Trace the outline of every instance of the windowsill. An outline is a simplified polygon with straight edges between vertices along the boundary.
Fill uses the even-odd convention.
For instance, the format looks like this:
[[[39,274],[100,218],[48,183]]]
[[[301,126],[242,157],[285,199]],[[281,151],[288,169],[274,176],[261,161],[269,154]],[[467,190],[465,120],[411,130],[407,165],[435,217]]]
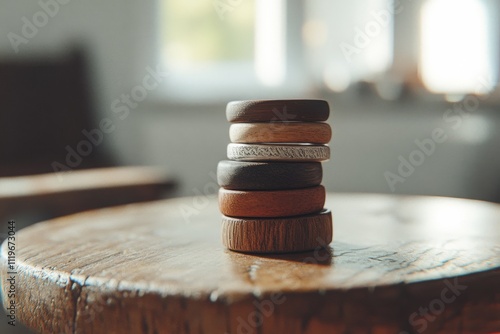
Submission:
[[[169,74],[166,80],[151,95],[151,100],[158,104],[180,104],[184,105],[213,104],[217,105],[232,100],[263,99],[293,98],[299,96],[304,96],[307,92],[305,81],[300,82],[296,80],[285,80],[282,85],[275,87],[267,87],[260,83],[255,77],[252,71],[231,71],[227,69],[216,69],[198,74]],[[202,103],[192,102],[194,101],[203,101]]]

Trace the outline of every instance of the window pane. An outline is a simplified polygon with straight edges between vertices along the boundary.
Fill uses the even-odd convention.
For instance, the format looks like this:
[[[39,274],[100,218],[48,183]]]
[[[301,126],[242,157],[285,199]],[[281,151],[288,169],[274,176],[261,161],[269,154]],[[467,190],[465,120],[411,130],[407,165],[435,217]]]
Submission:
[[[392,0],[359,0],[341,1],[307,0],[306,5],[306,16],[302,32],[307,54],[308,64],[317,80],[322,81],[329,88],[335,91],[341,91],[347,89],[350,84],[362,80],[370,80],[384,72],[391,66],[393,59],[393,15],[395,10]]]
[[[189,0],[162,0],[161,12],[161,40],[163,61],[169,69],[176,69],[225,62],[239,62],[252,61],[254,52],[254,36],[255,6],[254,1],[215,0],[211,1]]]
[[[484,1],[474,0],[433,0],[428,2],[422,7],[421,26],[421,54],[420,63],[422,79],[427,88],[433,92],[440,93],[453,93],[460,94],[472,92],[479,93],[485,93],[491,90],[496,79],[491,76],[496,73],[489,36],[491,32],[488,28],[488,9]]]

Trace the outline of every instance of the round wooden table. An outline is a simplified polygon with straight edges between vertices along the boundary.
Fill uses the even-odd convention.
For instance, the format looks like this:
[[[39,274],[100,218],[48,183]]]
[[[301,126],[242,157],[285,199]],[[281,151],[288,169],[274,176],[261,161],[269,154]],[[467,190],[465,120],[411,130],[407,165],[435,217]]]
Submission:
[[[220,215],[215,197],[182,198],[96,210],[40,223],[16,233],[16,319],[41,333],[274,333],[478,333],[500,331],[500,206],[480,201],[433,197],[405,197],[359,194],[328,194],[326,207],[332,209],[334,220],[334,242],[325,248],[306,253],[262,256],[232,252],[223,248],[220,239]],[[3,305],[9,305],[7,251],[5,242],[2,248]]]

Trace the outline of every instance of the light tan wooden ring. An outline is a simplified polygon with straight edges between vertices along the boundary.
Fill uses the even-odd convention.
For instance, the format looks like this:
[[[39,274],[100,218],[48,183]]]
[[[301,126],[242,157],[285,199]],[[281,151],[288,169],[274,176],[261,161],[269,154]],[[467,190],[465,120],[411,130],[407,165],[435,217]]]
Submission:
[[[246,191],[230,190],[222,188],[219,189],[219,207],[222,214],[232,217],[282,217],[302,215],[318,212],[322,210],[324,205],[326,195],[324,187],[320,185],[313,187],[300,189],[267,191]]]
[[[323,145],[281,145],[249,144],[229,143],[227,149],[227,156],[229,160],[248,161],[324,161],[330,159],[330,150],[329,146]]]
[[[234,143],[301,143],[326,144],[330,141],[332,133],[330,125],[326,123],[316,122],[277,122],[273,123],[235,123],[230,126],[230,140]]]
[[[333,234],[332,219],[331,211],[325,209],[319,213],[308,215],[284,218],[255,218],[245,219],[223,216],[222,221],[222,242],[225,247],[231,250],[242,252],[263,253],[272,253],[299,252],[319,249],[327,246],[331,243]]]

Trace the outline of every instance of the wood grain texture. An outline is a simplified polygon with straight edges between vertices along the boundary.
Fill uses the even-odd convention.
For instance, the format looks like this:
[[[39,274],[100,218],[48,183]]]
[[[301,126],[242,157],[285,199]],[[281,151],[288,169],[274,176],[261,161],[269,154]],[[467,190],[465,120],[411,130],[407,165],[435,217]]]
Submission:
[[[217,170],[217,179],[220,186],[227,189],[238,190],[265,190],[296,189],[305,188],[319,185],[322,180],[322,176],[323,172],[321,163],[317,162],[248,162],[239,161],[225,160],[218,163]]]
[[[311,251],[316,250],[318,251],[330,244],[332,240],[332,218],[331,211],[324,209],[321,213],[308,215],[285,218],[265,219],[242,219],[223,216],[222,221],[222,241],[224,246],[234,251],[254,253],[278,253]]]
[[[221,244],[220,235],[221,218],[215,198],[183,198],[97,210],[44,222],[17,232],[17,315],[19,320],[41,333],[158,333],[187,334],[253,333],[266,334],[286,333],[299,334],[348,333],[483,333],[499,331],[500,280],[500,206],[479,201],[434,197],[403,197],[380,195],[328,195],[326,206],[332,209],[335,220],[334,240],[326,250],[294,254],[258,256],[227,251]],[[6,282],[6,243],[4,243],[0,262],[1,282]],[[438,308],[443,295],[449,301],[435,314],[429,310]],[[419,308],[426,308],[429,320],[419,314]],[[8,302],[4,283],[3,302]]]
[[[323,145],[275,145],[253,144],[245,144],[229,143],[227,149],[227,155],[228,159],[242,161],[288,161],[292,162],[307,161],[327,161],[330,157],[330,150],[329,146]]]
[[[221,188],[219,190],[219,207],[222,214],[232,217],[283,217],[301,215],[316,213],[322,210],[325,202],[325,188],[321,185],[313,187],[300,189],[268,191],[248,191],[232,190]]]
[[[332,134],[330,125],[326,123],[316,122],[274,122],[272,123],[236,123],[231,125],[229,133],[231,142],[236,143],[299,143],[326,144],[330,141]]]
[[[235,101],[228,103],[226,110],[226,117],[229,122],[283,122],[290,121],[309,122],[316,121],[320,122],[328,120],[329,114],[329,106],[327,102],[323,100],[299,99],[292,99],[288,100],[257,100]]]

